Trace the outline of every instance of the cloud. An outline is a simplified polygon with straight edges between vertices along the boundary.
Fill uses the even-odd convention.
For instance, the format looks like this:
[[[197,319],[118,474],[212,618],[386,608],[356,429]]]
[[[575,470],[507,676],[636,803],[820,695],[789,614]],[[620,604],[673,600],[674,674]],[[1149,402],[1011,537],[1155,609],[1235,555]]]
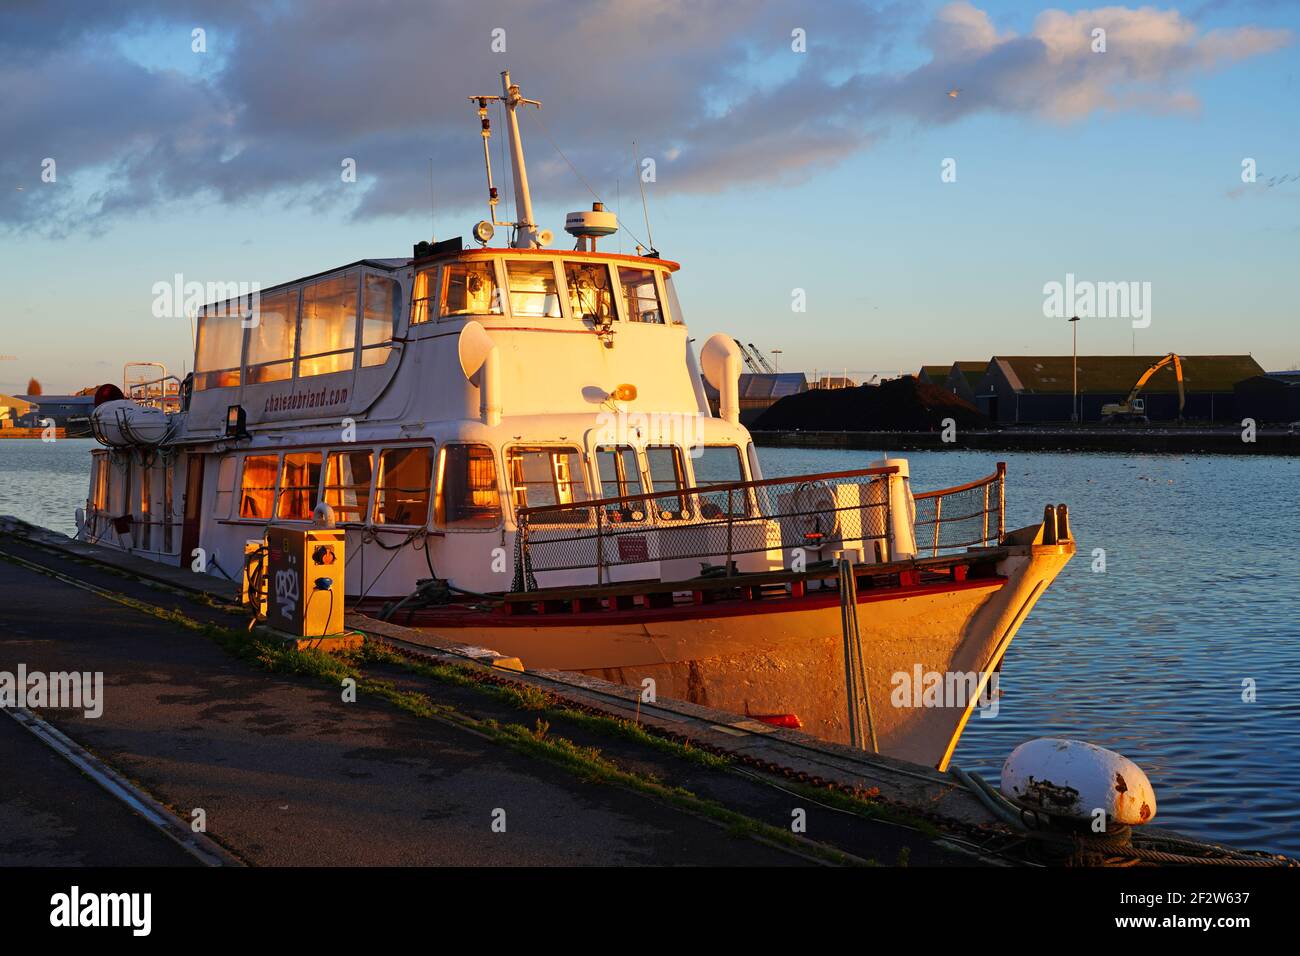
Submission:
[[[1055,122],[1073,122],[1098,113],[1129,110],[1153,113],[1192,112],[1200,107],[1195,95],[1177,83],[1233,62],[1275,51],[1293,42],[1289,31],[1250,27],[1205,31],[1173,9],[1109,7],[1075,11],[1047,10],[1038,15],[1028,35],[997,31],[987,14],[963,0],[940,9],[924,35],[931,61],[907,74],[886,80],[877,87],[876,107],[927,122],[950,122],[976,112],[1020,113]],[[938,99],[933,92],[945,85],[961,90],[957,98]]]
[[[1069,123],[1104,111],[1189,112],[1199,105],[1184,81],[1290,43],[1288,32],[1250,27],[1205,31],[1175,11],[1118,7],[1040,14],[1027,35],[997,29],[987,13],[966,2],[948,4],[923,23],[911,4],[820,3],[796,9],[781,0],[543,0],[533,4],[404,0],[368,4],[364,16],[346,3],[146,2],[123,11],[57,0],[39,7],[21,5],[0,10],[0,226],[54,232],[92,228],[165,202],[286,202],[341,209],[358,218],[405,215],[426,207],[432,157],[438,208],[460,210],[485,204],[480,143],[468,94],[499,92],[498,72],[507,67],[545,110],[522,117],[538,195],[576,192],[571,161],[599,193],[635,189],[632,145],[656,160],[659,190],[688,192],[803,179],[870,146],[890,121],[942,124],[982,111]],[[919,39],[926,62],[889,73],[878,66],[911,39]],[[190,30],[197,25],[208,30],[209,53],[189,53]],[[58,184],[40,182],[40,162],[57,159]],[[492,143],[499,184],[505,186],[499,124]],[[343,183],[339,173],[344,159],[356,160],[358,183]],[[806,30],[807,53],[791,51],[793,29]],[[1091,33],[1106,29],[1107,52],[1091,52]],[[490,49],[496,28],[504,30],[505,56]]]

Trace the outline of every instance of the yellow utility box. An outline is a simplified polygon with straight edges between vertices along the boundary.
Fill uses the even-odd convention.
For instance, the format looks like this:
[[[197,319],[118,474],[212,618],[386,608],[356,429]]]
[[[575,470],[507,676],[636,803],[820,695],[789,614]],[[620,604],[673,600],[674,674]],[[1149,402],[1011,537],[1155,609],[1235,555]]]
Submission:
[[[271,527],[266,530],[266,623],[274,628],[297,636],[312,638],[336,634],[343,630],[344,610],[344,593],[345,539],[343,530],[303,529]]]

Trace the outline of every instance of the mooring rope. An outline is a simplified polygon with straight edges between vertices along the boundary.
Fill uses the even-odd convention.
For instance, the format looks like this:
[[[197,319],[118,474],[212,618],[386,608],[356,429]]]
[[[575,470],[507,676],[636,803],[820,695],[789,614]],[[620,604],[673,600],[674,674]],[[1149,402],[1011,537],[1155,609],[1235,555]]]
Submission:
[[[1113,836],[1086,837],[1076,833],[1054,831],[1049,828],[1050,820],[1038,812],[1018,806],[995,789],[979,773],[967,772],[952,763],[948,771],[969,790],[1000,820],[1025,835],[1030,844],[1035,842],[1050,855],[1068,864],[1115,866],[1130,866],[1145,863],[1156,864],[1261,867],[1294,867],[1297,862],[1284,856],[1258,851],[1240,850],[1214,845],[1199,844],[1170,837],[1141,835],[1137,837],[1152,846],[1138,846]],[[1177,853],[1153,847],[1162,845],[1168,847],[1183,847],[1200,853]],[[1126,835],[1132,832],[1125,826]]]

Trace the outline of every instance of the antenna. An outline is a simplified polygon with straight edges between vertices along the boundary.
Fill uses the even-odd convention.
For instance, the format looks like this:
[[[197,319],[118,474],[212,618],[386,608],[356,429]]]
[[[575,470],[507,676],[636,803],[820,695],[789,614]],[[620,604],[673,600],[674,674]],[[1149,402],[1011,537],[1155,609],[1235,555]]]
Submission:
[[[429,157],[429,174],[430,196],[431,227],[430,242],[436,242],[436,228],[435,213],[434,190],[434,162],[433,157]]]
[[[644,182],[640,169],[640,159],[636,149],[636,141],[633,139],[632,146],[634,157],[634,173],[639,184],[643,208],[643,213],[647,234],[647,238],[650,247],[647,251],[657,259],[658,253],[653,242],[653,237],[650,225]]]

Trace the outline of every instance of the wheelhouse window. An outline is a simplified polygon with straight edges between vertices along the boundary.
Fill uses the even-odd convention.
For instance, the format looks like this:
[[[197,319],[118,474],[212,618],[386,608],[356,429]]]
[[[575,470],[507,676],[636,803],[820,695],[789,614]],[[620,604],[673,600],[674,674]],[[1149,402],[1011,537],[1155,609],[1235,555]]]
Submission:
[[[373,453],[369,451],[330,452],[327,461],[323,500],[334,510],[337,521],[348,523],[365,523],[369,511],[370,489],[373,467]]]
[[[484,314],[502,314],[502,301],[496,282],[494,262],[488,260],[450,263],[443,267],[441,286],[440,316],[445,317]]]
[[[293,373],[293,360],[297,328],[298,294],[297,289],[260,296],[253,310],[252,324],[249,330],[248,350],[246,361],[248,383],[258,383],[280,381],[290,379]]]
[[[739,483],[745,481],[740,450],[737,446],[704,446],[693,460],[695,485],[701,488]],[[740,515],[748,513],[748,491],[740,490],[700,493],[700,511],[703,518],[719,517],[727,514]]]
[[[422,269],[415,277],[412,298],[411,317],[410,321],[412,325],[420,324],[430,321],[433,317],[433,298],[436,285],[437,266]]]
[[[662,324],[664,320],[660,304],[653,270],[627,267],[619,267],[618,271],[626,315],[629,321]]]
[[[677,294],[674,281],[671,275],[664,273],[663,280],[666,293],[670,324],[685,325],[684,317]]]
[[[514,506],[531,508],[557,506],[557,510],[533,517],[534,522],[576,520],[580,515],[559,510],[564,506],[571,505],[587,500],[580,452],[571,448],[527,447],[516,446],[507,452],[507,467],[510,477]]]
[[[470,444],[449,444],[442,449],[439,469],[438,496],[435,511],[435,521],[441,527],[451,529],[483,529],[496,527],[500,521],[501,506],[495,459],[492,449],[486,445]]]
[[[277,514],[279,518],[289,520],[309,520],[316,506],[321,468],[321,455],[317,452],[286,453],[283,458]]]
[[[512,314],[516,316],[557,318],[561,316],[560,303],[554,265],[550,260],[532,261],[512,261],[505,262]]]
[[[678,446],[652,446],[645,449],[652,493],[677,491],[686,487],[685,472],[681,450]],[[654,498],[654,505],[663,519],[686,519],[691,516],[684,497],[679,494]]]
[[[566,261],[564,266],[572,317],[599,325],[606,324],[615,318],[615,308],[612,282],[608,265],[583,261]]]
[[[307,286],[303,292],[298,375],[304,377],[351,370],[353,363],[356,334],[358,295],[358,272],[351,270],[340,275],[321,279]]]
[[[432,478],[433,451],[431,447],[386,449],[381,453],[376,485],[376,503],[374,519],[377,524],[406,525],[424,525],[428,517],[429,497]]]
[[[267,520],[272,517],[274,504],[278,459],[277,455],[251,455],[244,457],[240,488],[240,517]]]
[[[635,449],[628,446],[604,446],[596,450],[597,471],[600,479],[600,498],[624,497],[639,495],[644,491]],[[604,506],[608,521],[639,521],[645,518],[647,502],[643,500],[624,504],[612,504]]]
[[[236,386],[240,385],[240,371],[244,333],[241,309],[236,305],[224,303],[205,307],[197,318],[197,337],[194,390]]]
[[[362,319],[361,367],[384,365],[392,349],[392,339],[396,325],[398,308],[400,301],[400,287],[397,281],[389,277],[367,274],[364,278],[364,293]]]

